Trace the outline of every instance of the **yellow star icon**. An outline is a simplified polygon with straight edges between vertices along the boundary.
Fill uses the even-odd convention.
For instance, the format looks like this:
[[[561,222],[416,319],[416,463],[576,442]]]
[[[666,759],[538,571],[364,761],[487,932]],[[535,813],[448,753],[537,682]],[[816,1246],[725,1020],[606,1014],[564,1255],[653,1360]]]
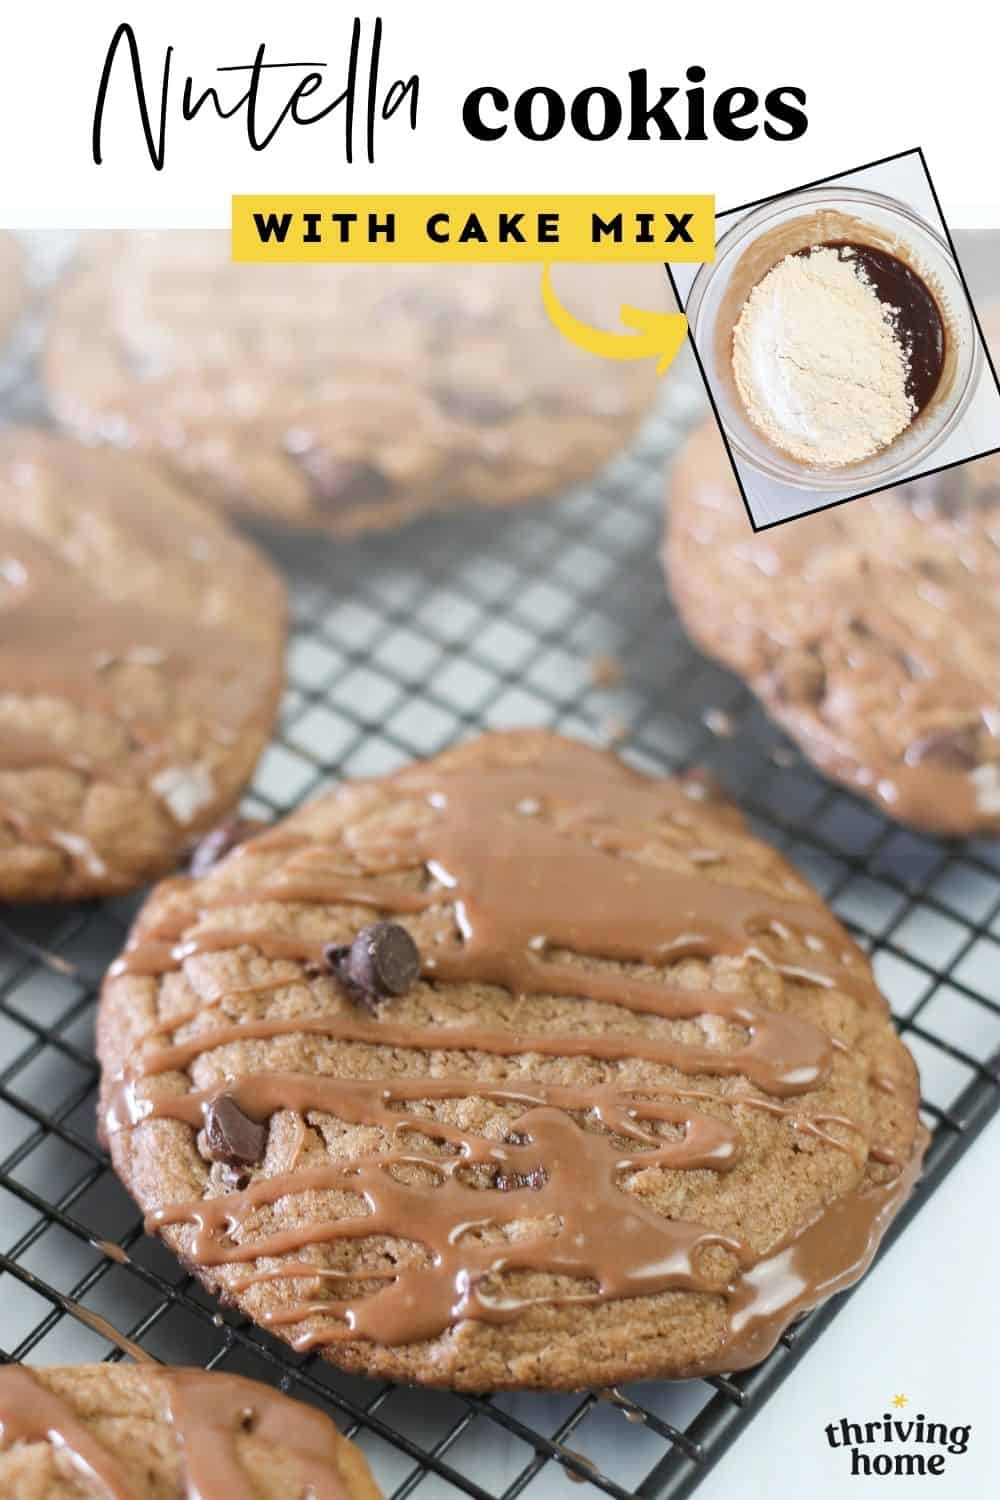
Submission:
[[[898,1409],[904,1408],[908,1403],[909,1398],[905,1394],[897,1393],[892,1399],[892,1406]]]

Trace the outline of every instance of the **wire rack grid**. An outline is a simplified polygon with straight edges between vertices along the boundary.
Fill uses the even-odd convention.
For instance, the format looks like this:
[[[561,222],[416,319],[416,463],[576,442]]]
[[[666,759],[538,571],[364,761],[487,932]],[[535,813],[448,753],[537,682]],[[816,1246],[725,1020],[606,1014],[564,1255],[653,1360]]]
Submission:
[[[925,1117],[935,1133],[924,1182],[893,1232],[898,1233],[1000,1105],[1000,1006],[991,993],[1000,949],[1000,845],[946,844],[901,830],[809,768],[766,718],[740,682],[693,651],[667,598],[658,562],[664,461],[706,400],[689,368],[670,377],[668,400],[634,448],[593,485],[529,510],[455,515],[341,546],[267,539],[291,586],[293,621],[282,722],[258,770],[247,811],[276,818],[335,777],[378,774],[482,729],[544,724],[594,740],[620,739],[625,756],[654,771],[703,765],[723,779],[762,836],[787,850],[867,947],[900,1028],[922,1066]],[[361,1444],[391,1500],[418,1492],[430,1500],[500,1500],[557,1495],[570,1477],[618,1499],[688,1496],[836,1313],[842,1297],[796,1324],[760,1368],[735,1377],[568,1395],[510,1394],[472,1398],[389,1386],[345,1375],[313,1356],[302,1357],[212,1301],[156,1240],[144,1237],[136,1208],[113,1175],[95,1134],[96,1069],[92,1038],[97,988],[139,901],[135,899],[79,906],[0,909],[0,1341],[4,1358],[49,1363],[124,1357],[102,1327],[102,1318],[157,1359],[248,1373],[322,1406]],[[621,664],[620,681],[593,669],[602,656]]]

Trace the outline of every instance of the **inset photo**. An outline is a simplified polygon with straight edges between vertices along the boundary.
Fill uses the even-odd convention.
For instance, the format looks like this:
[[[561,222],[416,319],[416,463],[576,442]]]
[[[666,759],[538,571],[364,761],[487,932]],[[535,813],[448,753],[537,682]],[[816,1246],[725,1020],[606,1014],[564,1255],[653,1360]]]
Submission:
[[[1000,384],[921,150],[917,149],[718,216],[717,258],[709,265],[668,267],[674,290],[689,319],[690,334],[754,531],[984,456],[1000,448]]]

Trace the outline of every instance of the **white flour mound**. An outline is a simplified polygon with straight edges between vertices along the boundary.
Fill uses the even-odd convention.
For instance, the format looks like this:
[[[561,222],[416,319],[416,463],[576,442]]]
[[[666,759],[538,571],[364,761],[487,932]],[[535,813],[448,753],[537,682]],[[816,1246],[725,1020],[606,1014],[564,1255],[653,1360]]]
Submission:
[[[906,390],[910,361],[895,328],[896,309],[882,302],[849,248],[817,247],[807,254],[787,255],[762,278],[747,298],[734,329],[732,366],[737,386],[749,419],[774,446],[801,461],[829,466],[842,466],[868,457],[890,444],[911,422],[916,410]]]

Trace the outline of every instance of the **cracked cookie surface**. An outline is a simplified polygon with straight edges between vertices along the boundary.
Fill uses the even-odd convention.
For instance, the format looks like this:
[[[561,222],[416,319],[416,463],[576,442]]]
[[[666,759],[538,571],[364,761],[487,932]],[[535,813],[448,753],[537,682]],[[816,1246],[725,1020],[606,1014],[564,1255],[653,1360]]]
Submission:
[[[44,369],[54,406],[64,420],[87,436],[139,447],[193,493],[242,515],[344,535],[401,523],[428,510],[513,504],[551,494],[597,471],[627,443],[656,395],[652,368],[592,358],[567,342],[546,319],[535,266],[243,266],[231,264],[228,236],[173,231],[91,238],[55,299]],[[618,316],[605,269],[558,267],[557,283],[578,317]]]
[[[738,812],[686,784],[642,776],[605,753],[540,731],[487,736],[381,780],[343,785],[234,851],[202,879],[175,878],[156,889],[104,987],[98,1023],[102,1124],[116,1169],[156,1231],[208,1288],[300,1351],[317,1350],[343,1367],[389,1378],[469,1389],[578,1386],[742,1367],[760,1360],[799,1310],[861,1274],[917,1173],[922,1153],[915,1066],[894,1030],[865,958],[807,884],[776,853],[746,832]]]
[[[0,900],[80,899],[125,891],[169,870],[198,836],[236,802],[269,735],[282,679],[284,591],[280,580],[254,548],[133,456],[85,448],[70,440],[26,428],[0,434]]]

